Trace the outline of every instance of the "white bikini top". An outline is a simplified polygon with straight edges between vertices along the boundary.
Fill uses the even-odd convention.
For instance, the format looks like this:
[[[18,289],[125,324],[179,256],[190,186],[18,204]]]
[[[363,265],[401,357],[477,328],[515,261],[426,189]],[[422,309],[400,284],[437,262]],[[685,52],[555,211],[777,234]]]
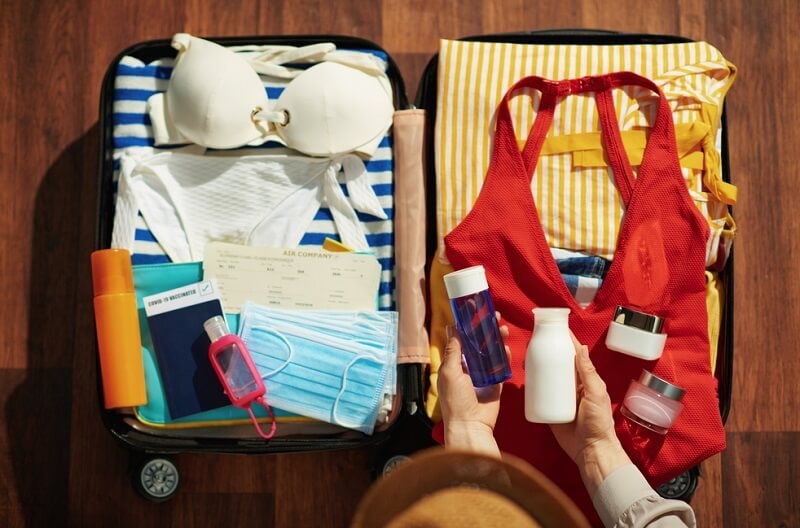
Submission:
[[[281,47],[258,54],[249,60],[228,48],[184,33],[174,35],[171,45],[179,51],[166,92],[153,95],[147,102],[157,146],[192,143],[211,148],[228,149],[261,144],[271,139],[308,155],[330,157],[355,152],[372,155],[391,124],[394,110],[391,86],[385,72],[385,63],[371,54],[337,51],[332,43],[317,44],[303,48]],[[270,101],[259,74],[292,79],[275,102]],[[307,69],[291,69],[282,65],[299,59],[321,61]]]

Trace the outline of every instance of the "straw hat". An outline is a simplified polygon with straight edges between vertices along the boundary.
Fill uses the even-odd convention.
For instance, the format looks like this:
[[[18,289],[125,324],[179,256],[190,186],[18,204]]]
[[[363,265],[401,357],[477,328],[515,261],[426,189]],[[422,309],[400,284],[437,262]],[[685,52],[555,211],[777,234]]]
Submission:
[[[447,450],[437,447],[420,452],[375,483],[361,500],[350,528],[407,528],[414,527],[437,528],[455,527],[462,528],[499,526],[505,528],[557,527],[562,528],[590,526],[588,522],[576,506],[558,487],[527,463],[517,457],[506,455],[501,459],[478,453]]]

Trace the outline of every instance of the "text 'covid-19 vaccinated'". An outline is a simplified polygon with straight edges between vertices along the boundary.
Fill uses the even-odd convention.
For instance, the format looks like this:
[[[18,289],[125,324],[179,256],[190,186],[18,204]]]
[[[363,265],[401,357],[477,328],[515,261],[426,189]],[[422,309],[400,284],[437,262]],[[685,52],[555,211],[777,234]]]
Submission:
[[[525,416],[528,421],[538,423],[569,423],[575,419],[576,405],[575,350],[568,326],[569,308],[533,308],[534,324],[533,334],[526,351],[525,368]]]
[[[458,332],[460,336],[463,354],[473,385],[479,387],[500,383],[510,378],[512,373],[489,290],[487,278],[483,266],[474,266],[444,275],[444,280]]]

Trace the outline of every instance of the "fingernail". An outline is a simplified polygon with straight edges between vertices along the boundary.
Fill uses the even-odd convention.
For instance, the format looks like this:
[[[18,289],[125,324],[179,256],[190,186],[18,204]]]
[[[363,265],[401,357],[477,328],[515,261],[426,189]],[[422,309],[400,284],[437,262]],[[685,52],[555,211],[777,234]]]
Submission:
[[[446,334],[448,341],[455,336],[455,327],[452,325],[446,325],[445,328]]]

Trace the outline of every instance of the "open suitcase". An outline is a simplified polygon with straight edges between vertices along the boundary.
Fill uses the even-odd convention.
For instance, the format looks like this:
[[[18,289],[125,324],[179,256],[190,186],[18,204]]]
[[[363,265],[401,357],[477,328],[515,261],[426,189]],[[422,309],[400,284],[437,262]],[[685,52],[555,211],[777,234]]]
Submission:
[[[149,500],[165,500],[177,490],[177,470],[168,455],[180,452],[231,452],[256,454],[341,449],[373,445],[375,474],[389,470],[396,461],[434,443],[432,431],[436,417],[432,376],[437,366],[428,364],[428,335],[434,357],[441,319],[432,318],[431,293],[438,286],[427,282],[442,243],[442,233],[454,227],[444,221],[438,199],[442,184],[437,171],[443,161],[437,159],[437,117],[442,105],[440,75],[441,53],[433,57],[422,75],[414,107],[409,104],[400,72],[389,54],[371,42],[346,36],[309,36],[249,37],[211,39],[224,46],[301,46],[331,42],[339,49],[357,50],[384,58],[397,110],[406,110],[412,123],[405,132],[408,146],[417,145],[418,151],[400,153],[394,137],[383,142],[383,153],[373,165],[379,180],[384,189],[390,188],[389,204],[394,222],[380,237],[384,253],[381,291],[386,296],[380,308],[400,310],[399,354],[393,403],[383,422],[369,435],[336,426],[329,427],[313,422],[279,424],[279,435],[267,441],[253,437],[249,422],[240,415],[225,425],[203,421],[169,425],[137,412],[101,409],[104,422],[109,431],[137,455],[133,485]],[[154,145],[142,100],[166,86],[175,52],[168,39],[137,44],[121,52],[109,68],[103,83],[100,111],[101,151],[96,248],[110,248],[115,209],[120,152],[126,147]],[[545,46],[564,62],[570,59],[561,51],[589,45],[598,50],[686,43],[690,41],[679,37],[583,31],[561,31],[505,34],[461,39],[464,43]],[[727,417],[731,396],[733,348],[733,260],[729,241],[719,239],[713,250],[719,257],[712,266],[720,294],[716,353],[712,358],[722,421]],[[697,466],[657,488],[663,496],[690,498],[697,481]],[[134,255],[134,263],[144,265],[166,262],[146,225],[137,227],[137,237],[144,252]],[[720,108],[721,124],[715,138],[719,151],[718,172],[726,182],[730,174],[727,159],[724,113]],[[720,231],[732,231],[729,203],[719,205]],[[303,243],[312,246],[322,244],[319,237],[307,237]],[[402,180],[412,182],[403,186],[397,177],[400,171]],[[337,238],[335,230],[327,229],[332,238]],[[456,60],[453,52],[445,61]],[[517,78],[528,72],[518,71]]]
[[[267,441],[255,438],[246,413],[230,412],[231,406],[173,420],[170,415],[156,358],[145,342],[145,370],[148,381],[148,404],[121,411],[102,409],[106,428],[136,454],[133,478],[135,488],[150,500],[164,500],[177,490],[178,470],[167,454],[196,451],[208,452],[261,453],[352,448],[382,441],[399,420],[402,392],[396,391],[389,415],[371,435],[298,417],[290,413],[279,417],[281,424],[275,437]],[[115,201],[119,191],[120,156],[125,149],[152,146],[154,139],[146,105],[148,97],[165,90],[176,54],[168,39],[137,44],[121,52],[108,69],[102,89],[100,112],[102,151],[98,199],[97,249],[110,248],[115,218]],[[346,37],[309,36],[290,37],[225,38],[216,41],[225,46],[271,46],[296,47],[333,42],[337,49],[349,49],[384,60],[396,108],[409,107],[401,77],[392,59],[380,48],[364,40]],[[147,284],[162,275],[160,267],[171,260],[140,215],[136,220],[134,247],[131,251],[138,299],[139,321],[143,337],[147,326],[137,271],[150,270]],[[376,252],[381,268],[378,304],[384,310],[394,308],[394,234],[391,216],[368,233],[370,248]],[[386,135],[365,167],[372,189],[387,211],[393,211],[391,138]],[[326,236],[338,238],[328,210],[316,214],[299,247],[319,247]],[[198,269],[183,269],[182,282],[161,286],[161,291],[200,280],[202,272]],[[282,88],[281,82],[274,82],[265,88],[274,100]],[[397,387],[403,387],[405,370],[397,368]],[[286,152],[280,145],[269,146],[277,152]]]
[[[471,66],[473,82],[489,85],[500,83],[498,74],[487,74],[485,63],[489,54],[504,55],[518,53],[526,59],[533,72],[548,78],[567,79],[598,73],[591,68],[597,68],[586,49],[625,49],[642,45],[651,46],[693,45],[689,40],[672,36],[623,34],[592,31],[555,31],[478,36],[464,39],[462,44],[443,44],[440,52],[449,54],[449,64],[441,65],[441,53],[430,61],[420,84],[416,104],[437,119],[427,121],[426,146],[434,145],[427,149],[426,165],[430,173],[427,179],[429,223],[437,222],[437,230],[429,229],[427,241],[429,270],[429,311],[431,334],[431,358],[434,372],[438,353],[444,346],[443,332],[436,336],[445,324],[452,324],[452,319],[441,298],[445,297],[441,283],[441,276],[451,269],[440,265],[444,234],[449,233],[469,216],[469,201],[478,201],[480,179],[489,164],[487,148],[483,160],[469,159],[475,166],[473,171],[446,159],[446,131],[442,131],[449,119],[451,130],[473,123],[463,116],[471,112],[469,97],[474,97],[493,110],[502,93],[501,89],[494,99],[476,94],[481,88],[458,87],[452,78],[469,78]],[[735,201],[735,187],[728,186],[730,171],[728,162],[724,107],[720,98],[718,102],[720,126],[714,139],[715,148],[707,144],[701,148],[705,155],[718,149],[719,159],[705,159],[705,167],[716,173],[719,180],[709,184],[717,194],[718,204],[709,203],[705,213],[716,208],[720,228],[718,244],[707,253],[707,303],[709,318],[709,337],[718,345],[711,350],[712,371],[718,383],[716,388],[720,415],[724,424],[730,407],[733,358],[733,262],[731,244],[735,230],[730,207]],[[735,76],[735,68],[720,56],[712,57],[701,52],[693,58],[698,62],[692,67],[678,67],[672,72],[647,75],[676,79],[687,72],[714,71],[713,77],[724,81],[720,87],[723,96]],[[700,467],[696,466],[665,481],[651,482],[664,497],[689,499],[694,492]],[[538,52],[546,57],[527,57],[513,45],[539,46]],[[426,402],[429,416],[437,414],[430,397],[436,393],[429,388],[421,400]],[[518,131],[531,124],[518,114],[513,127]],[[475,135],[489,134],[495,122],[483,123]],[[506,87],[520,76],[506,72]],[[473,189],[452,180],[465,181],[472,178]],[[443,103],[440,95],[443,88],[447,90],[448,103]],[[524,344],[513,349],[518,356],[524,354]],[[712,306],[715,296],[719,302],[716,315]],[[441,175],[442,167],[448,172],[455,172],[456,176]],[[613,56],[613,52],[599,51],[601,57]],[[687,176],[682,156],[682,170],[685,180]],[[664,88],[668,99],[676,96]],[[704,197],[696,202],[702,210]],[[621,68],[618,62],[614,67],[603,72]],[[443,110],[443,105],[450,105],[451,111]],[[612,393],[612,402],[621,396]],[[560,134],[568,126],[561,123]],[[701,191],[709,191],[704,182]],[[448,206],[456,210],[443,212]],[[683,134],[676,125],[678,137]],[[582,61],[583,67],[572,66]],[[436,310],[437,294],[440,307]],[[548,240],[554,235],[547,231]],[[515,429],[514,434],[525,434]],[[518,138],[520,150],[523,142]]]

